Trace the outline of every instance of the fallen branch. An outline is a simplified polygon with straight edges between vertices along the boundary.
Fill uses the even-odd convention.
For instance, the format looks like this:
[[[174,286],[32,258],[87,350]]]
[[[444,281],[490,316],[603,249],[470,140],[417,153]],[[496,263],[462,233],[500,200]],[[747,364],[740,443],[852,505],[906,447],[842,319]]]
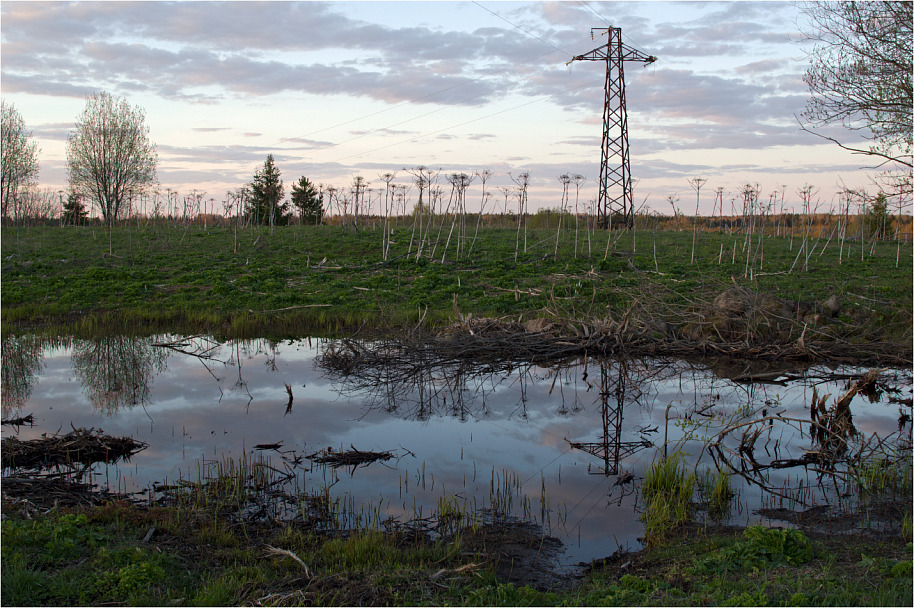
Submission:
[[[304,570],[305,574],[308,578],[312,577],[310,570],[303,560],[300,558],[292,551],[275,547],[266,544],[266,550],[269,555],[272,555],[289,557],[301,565]]]

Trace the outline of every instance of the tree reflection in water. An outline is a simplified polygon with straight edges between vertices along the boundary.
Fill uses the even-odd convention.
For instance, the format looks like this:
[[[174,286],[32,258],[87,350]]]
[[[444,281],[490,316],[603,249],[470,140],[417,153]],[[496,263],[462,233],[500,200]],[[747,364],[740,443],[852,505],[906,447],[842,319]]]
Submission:
[[[0,348],[2,351],[0,371],[0,395],[2,402],[2,411],[5,418],[17,413],[30,397],[38,381],[38,377],[44,367],[43,356],[46,349],[57,346],[66,346],[69,341],[62,339],[53,339],[29,334],[23,335],[8,334],[3,337]]]
[[[165,349],[155,347],[156,337],[137,338],[120,335],[114,335],[88,340],[76,340],[72,348],[71,363],[77,376],[83,384],[87,397],[97,410],[108,415],[114,415],[123,407],[130,408],[140,405],[145,406],[149,401],[151,385],[154,377],[165,370],[168,353]]]

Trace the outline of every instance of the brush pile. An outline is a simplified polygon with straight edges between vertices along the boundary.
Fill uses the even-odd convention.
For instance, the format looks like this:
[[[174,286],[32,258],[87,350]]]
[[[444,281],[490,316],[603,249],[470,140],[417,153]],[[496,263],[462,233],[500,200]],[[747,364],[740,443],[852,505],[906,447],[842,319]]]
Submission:
[[[362,451],[350,446],[352,450],[344,451],[335,451],[330,447],[305,457],[313,462],[319,464],[327,465],[333,468],[337,468],[345,466],[355,468],[359,466],[363,466],[378,461],[385,461],[394,457],[393,453],[389,451],[378,452],[366,451]]]
[[[75,429],[64,435],[43,435],[38,438],[24,441],[14,437],[2,438],[2,466],[3,470],[34,471],[46,470],[69,471],[83,470],[96,463],[113,463],[119,460],[128,461],[133,455],[149,446],[130,437],[114,437],[92,429]]]
[[[100,505],[108,501],[130,499],[130,497],[101,489],[94,485],[56,477],[34,477],[4,476],[3,481],[3,498],[8,501],[11,508],[30,514],[40,513],[55,506],[64,507],[88,507]]]
[[[457,313],[459,321],[434,333],[419,327],[407,331],[389,332],[376,339],[345,339],[331,342],[318,357],[318,364],[334,376],[372,375],[379,367],[389,369],[393,376],[410,377],[421,371],[471,363],[474,367],[487,367],[494,372],[513,369],[517,363],[548,364],[578,356],[644,356],[687,357],[700,356],[779,361],[820,361],[901,366],[910,365],[910,355],[866,337],[858,336],[852,340],[842,335],[834,323],[804,321],[795,317],[773,320],[746,313],[726,318],[726,328],[711,317],[693,314],[668,322],[637,303],[617,318],[587,318],[583,321],[556,315],[525,320],[521,318],[475,318]],[[779,334],[767,326],[770,321],[780,329]],[[828,313],[814,313],[824,319]]]

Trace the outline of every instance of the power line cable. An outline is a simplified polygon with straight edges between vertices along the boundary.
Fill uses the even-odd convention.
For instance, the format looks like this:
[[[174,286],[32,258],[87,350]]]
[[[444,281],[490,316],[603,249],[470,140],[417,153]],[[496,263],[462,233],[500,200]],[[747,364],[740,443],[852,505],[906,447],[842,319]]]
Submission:
[[[612,24],[608,21],[600,14],[591,7],[586,1],[578,0],[577,4],[581,5],[603,22],[609,27],[612,27]]]
[[[491,10],[474,0],[473,3],[479,7],[516,28],[531,37],[547,45],[556,50],[566,54],[566,55],[573,56],[573,55],[564,49],[560,48],[531,32],[510,21],[501,15]]]
[[[507,23],[550,47],[554,50],[513,64],[499,71],[462,82],[428,94],[404,101],[391,107],[371,113],[314,131],[297,136],[290,139],[302,139],[394,110],[400,107],[430,98],[442,93],[495,76],[502,74],[519,66],[552,54],[552,52],[557,51],[567,55],[571,55],[567,50],[560,48],[539,37],[478,3],[473,3]],[[466,98],[445,106],[445,108],[454,106],[482,95],[482,94]],[[390,127],[389,126],[367,132],[365,135]],[[235,156],[241,156],[242,152],[222,158],[231,158]]]
[[[589,11],[609,27],[613,27],[611,23],[604,17],[599,13],[584,0],[577,0],[577,4],[585,8]],[[624,37],[631,41],[632,44],[635,48],[640,50],[644,48],[643,46],[639,44],[627,33]]]
[[[489,92],[484,92],[464,98],[460,100],[420,115],[389,125],[370,130],[349,139],[338,142],[326,147],[322,148],[323,151],[367,136],[374,133],[402,125],[431,115],[464,103],[464,102],[472,100],[489,94]],[[540,75],[539,73],[534,73],[517,81],[496,88],[494,91],[498,91],[515,86],[520,83]]]
[[[328,162],[338,162],[367,154],[392,147],[400,144],[413,142],[425,137],[447,131],[514,110],[547,100],[562,94],[585,87],[594,86],[592,83],[585,83],[547,96],[495,112],[484,116],[420,135],[415,137],[344,157],[339,158]]]

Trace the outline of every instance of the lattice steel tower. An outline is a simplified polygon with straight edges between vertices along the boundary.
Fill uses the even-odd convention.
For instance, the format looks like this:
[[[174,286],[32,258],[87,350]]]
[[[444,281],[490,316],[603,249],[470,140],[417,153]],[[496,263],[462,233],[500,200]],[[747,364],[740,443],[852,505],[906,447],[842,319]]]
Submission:
[[[626,227],[633,227],[633,207],[628,135],[628,129],[623,64],[627,61],[636,61],[648,66],[657,59],[627,45],[622,42],[621,28],[591,28],[591,36],[608,35],[607,43],[585,54],[573,57],[568,63],[578,60],[605,61],[606,69],[599,193],[597,213],[602,227],[608,227],[610,215],[620,216]]]

